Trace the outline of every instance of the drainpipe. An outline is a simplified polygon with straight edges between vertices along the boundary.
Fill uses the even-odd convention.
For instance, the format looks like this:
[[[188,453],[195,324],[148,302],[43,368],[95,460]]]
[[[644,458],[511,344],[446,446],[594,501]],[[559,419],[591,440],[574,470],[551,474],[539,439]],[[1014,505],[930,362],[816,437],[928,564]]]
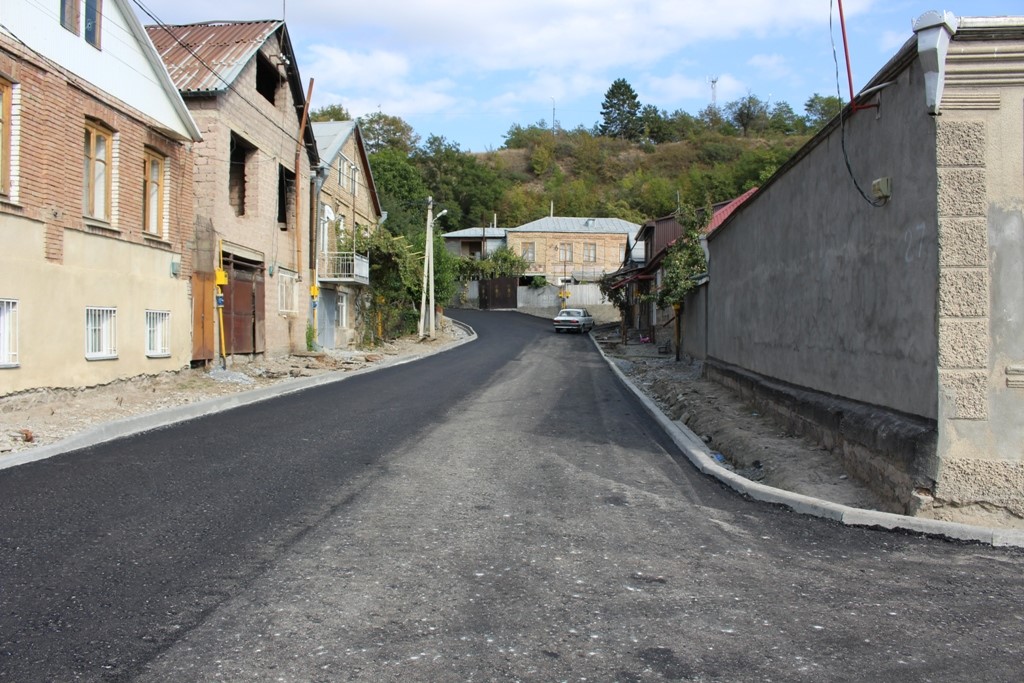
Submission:
[[[926,102],[928,113],[932,115],[939,115],[945,75],[945,62],[951,37],[956,33],[956,17],[950,12],[929,11],[921,15],[914,24],[913,30],[917,36],[918,52],[925,78]]]
[[[308,118],[309,104],[312,94],[314,81],[311,77],[303,108],[295,155],[295,180],[295,264],[301,282],[302,273],[301,258],[300,217],[300,207],[301,193],[299,189],[299,183],[301,176],[300,167],[301,155],[303,148],[304,135]]]

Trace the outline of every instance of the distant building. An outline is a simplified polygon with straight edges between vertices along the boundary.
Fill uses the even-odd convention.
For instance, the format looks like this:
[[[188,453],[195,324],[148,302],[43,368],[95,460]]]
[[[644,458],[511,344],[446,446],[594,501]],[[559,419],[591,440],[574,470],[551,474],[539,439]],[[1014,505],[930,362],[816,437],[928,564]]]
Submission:
[[[613,218],[546,217],[506,231],[507,247],[530,263],[526,276],[543,276],[552,283],[567,282],[595,282],[605,274],[616,271],[626,259],[627,249],[634,246],[633,238],[641,226],[624,220]]]

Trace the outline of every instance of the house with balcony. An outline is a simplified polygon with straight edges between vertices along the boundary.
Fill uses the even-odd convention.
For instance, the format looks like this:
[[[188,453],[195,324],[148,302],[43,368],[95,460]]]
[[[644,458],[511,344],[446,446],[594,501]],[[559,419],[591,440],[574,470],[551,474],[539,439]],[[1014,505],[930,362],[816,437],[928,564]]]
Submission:
[[[306,328],[310,321],[313,274],[310,255],[311,170],[320,163],[312,131],[305,119],[306,98],[286,24],[281,21],[243,21],[147,26],[147,31],[204,137],[195,147],[194,202],[195,217],[193,290],[195,303],[193,361],[209,361],[222,354],[230,358],[286,354],[306,348]]]
[[[369,284],[370,263],[368,254],[359,252],[357,237],[370,235],[384,220],[359,125],[354,121],[327,121],[312,123],[320,158],[316,179],[318,203],[317,210],[315,256],[315,277],[319,290],[315,313],[318,344],[325,348],[339,348],[357,343],[361,337],[361,303]]]
[[[0,359],[0,395],[42,387],[86,387],[135,376],[177,370],[190,363],[190,278],[194,265],[190,244],[193,226],[193,146],[201,140],[200,132],[127,0],[108,0],[101,5],[77,0],[41,4],[24,0],[4,0],[0,12]]]

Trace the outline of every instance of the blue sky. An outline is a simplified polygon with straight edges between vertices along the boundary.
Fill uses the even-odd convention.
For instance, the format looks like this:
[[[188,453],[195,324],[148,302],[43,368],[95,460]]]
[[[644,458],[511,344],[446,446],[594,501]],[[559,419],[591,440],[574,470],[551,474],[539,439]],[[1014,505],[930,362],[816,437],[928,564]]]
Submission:
[[[844,102],[849,95],[836,0],[518,0],[378,0],[364,4],[333,0],[138,0],[165,24],[242,19],[286,19],[305,85],[314,78],[313,107],[340,103],[356,116],[379,110],[406,119],[423,139],[435,133],[471,152],[499,148],[510,126],[555,119],[561,128],[590,127],[599,121],[603,96],[614,79],[625,78],[638,93],[640,101],[670,112],[679,109],[695,114],[711,102],[713,77],[719,106],[751,93],[772,103],[784,100],[802,115],[804,102],[814,93],[836,95],[836,70],[831,39],[835,39]],[[937,9],[970,16],[1024,14],[1020,1],[954,0],[944,6],[921,0],[844,0],[844,6],[855,90],[859,90],[912,34],[911,23],[925,11]],[[152,21],[137,11],[144,24]],[[830,6],[834,25],[830,37]]]

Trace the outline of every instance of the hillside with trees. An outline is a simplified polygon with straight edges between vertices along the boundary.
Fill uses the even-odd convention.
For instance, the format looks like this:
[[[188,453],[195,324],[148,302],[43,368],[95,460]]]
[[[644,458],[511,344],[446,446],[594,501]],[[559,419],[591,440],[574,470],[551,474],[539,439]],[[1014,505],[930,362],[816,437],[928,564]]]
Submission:
[[[430,134],[424,142],[402,118],[377,112],[359,119],[383,209],[389,213],[388,228],[394,234],[414,235],[424,231],[426,196],[433,195],[435,206],[449,211],[437,224],[444,231],[491,224],[496,213],[499,226],[516,226],[550,214],[552,202],[557,215],[616,217],[638,223],[674,212],[679,205],[697,206],[729,199],[764,181],[841,108],[838,97],[815,94],[804,103],[804,115],[799,115],[784,101],[769,104],[752,93],[718,108],[710,105],[694,115],[678,109],[672,113],[642,104],[626,79],[616,79],[606,93],[598,122],[591,128],[559,129],[542,120],[532,124],[511,123],[500,147],[484,153],[469,153],[442,137]],[[313,120],[348,118],[348,113],[337,104],[312,112]]]
[[[730,199],[763,182],[841,108],[840,99],[814,94],[804,104],[804,115],[797,115],[787,102],[769,103],[750,93],[721,107],[709,106],[694,115],[681,110],[669,112],[642,104],[627,80],[617,78],[606,91],[599,120],[592,128],[561,129],[542,120],[533,124],[511,123],[500,147],[484,153],[468,153],[441,136],[430,135],[423,141],[402,118],[378,112],[358,118],[387,224],[378,234],[356,249],[370,251],[375,292],[395,291],[381,299],[380,308],[399,311],[418,298],[419,278],[413,253],[422,253],[425,238],[426,198],[432,195],[435,211],[448,210],[435,224],[438,234],[458,229],[491,225],[496,214],[498,226],[514,227],[548,215],[553,210],[556,215],[614,217],[638,223],[677,212],[682,207],[694,207]],[[436,248],[439,300],[454,293],[458,279],[496,272],[514,275],[517,267],[513,254],[509,263],[469,264],[447,253],[439,236]],[[312,120],[345,120],[351,117],[339,104],[312,111]],[[408,316],[394,322],[394,333],[410,326]]]

